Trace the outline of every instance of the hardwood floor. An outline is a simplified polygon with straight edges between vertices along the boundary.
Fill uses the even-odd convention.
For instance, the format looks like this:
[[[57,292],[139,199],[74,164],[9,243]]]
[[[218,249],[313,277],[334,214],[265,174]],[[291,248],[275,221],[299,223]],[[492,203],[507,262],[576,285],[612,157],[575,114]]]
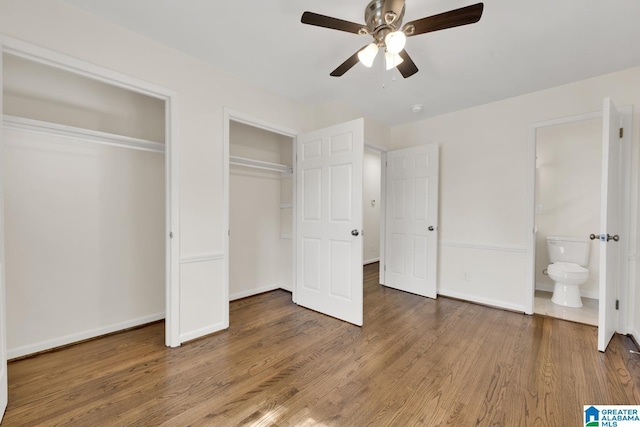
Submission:
[[[231,303],[230,330],[171,349],[165,348],[161,323],[9,364],[9,404],[2,426],[68,425],[81,426],[238,426],[414,426],[581,426],[584,404],[640,404],[640,357],[629,353],[635,347],[628,337],[615,336],[606,354],[596,351],[597,330],[593,327],[540,316],[527,316],[444,298],[432,300],[378,286],[376,264],[365,267],[365,327],[359,328],[294,305],[288,292],[276,291]]]

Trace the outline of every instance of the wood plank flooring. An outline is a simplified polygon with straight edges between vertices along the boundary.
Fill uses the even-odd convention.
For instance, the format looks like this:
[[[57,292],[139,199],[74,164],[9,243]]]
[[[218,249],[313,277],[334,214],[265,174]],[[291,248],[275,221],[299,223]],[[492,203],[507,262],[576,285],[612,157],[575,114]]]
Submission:
[[[545,317],[523,315],[444,298],[431,300],[379,286],[376,264],[365,267],[365,327],[359,328],[294,305],[288,292],[276,291],[231,303],[230,330],[171,349],[165,348],[162,323],[80,344],[66,349],[9,364],[9,404],[2,426],[237,426],[580,426],[584,404],[640,404],[640,357],[628,353],[635,346],[628,337],[615,336],[606,355],[596,351],[597,330],[593,327]]]

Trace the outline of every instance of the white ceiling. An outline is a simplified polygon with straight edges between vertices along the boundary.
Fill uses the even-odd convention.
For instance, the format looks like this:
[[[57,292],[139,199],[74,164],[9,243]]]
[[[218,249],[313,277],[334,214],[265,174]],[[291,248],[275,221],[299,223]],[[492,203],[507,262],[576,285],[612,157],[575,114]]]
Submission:
[[[484,15],[479,23],[408,38],[406,49],[420,70],[416,75],[404,80],[397,70],[383,71],[383,55],[379,55],[371,70],[358,64],[341,78],[330,77],[329,73],[369,41],[369,37],[300,24],[303,11],[310,11],[363,24],[366,0],[64,0],[124,27],[222,68],[258,86],[303,104],[316,105],[340,100],[363,114],[391,126],[425,118],[640,65],[640,0],[485,0]],[[405,22],[473,4],[478,0],[406,0]],[[417,114],[411,112],[411,105],[424,103],[424,112]]]

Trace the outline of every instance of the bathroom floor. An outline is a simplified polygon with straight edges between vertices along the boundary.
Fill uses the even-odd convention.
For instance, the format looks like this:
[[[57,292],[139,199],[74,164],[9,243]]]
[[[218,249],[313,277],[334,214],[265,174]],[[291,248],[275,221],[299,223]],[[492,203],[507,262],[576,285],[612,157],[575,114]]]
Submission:
[[[583,308],[573,308],[560,306],[555,304],[551,301],[552,293],[544,291],[536,290],[534,302],[534,313],[572,321],[585,324],[598,326],[598,300],[582,297]]]

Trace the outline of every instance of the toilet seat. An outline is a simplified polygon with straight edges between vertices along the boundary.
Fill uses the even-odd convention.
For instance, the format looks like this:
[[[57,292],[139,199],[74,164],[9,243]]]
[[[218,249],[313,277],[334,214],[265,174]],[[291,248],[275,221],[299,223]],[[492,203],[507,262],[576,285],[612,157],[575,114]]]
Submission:
[[[589,270],[575,263],[559,262],[548,265],[548,273],[560,275],[564,277],[568,276],[569,274],[574,275],[579,275],[580,273],[587,274]]]

